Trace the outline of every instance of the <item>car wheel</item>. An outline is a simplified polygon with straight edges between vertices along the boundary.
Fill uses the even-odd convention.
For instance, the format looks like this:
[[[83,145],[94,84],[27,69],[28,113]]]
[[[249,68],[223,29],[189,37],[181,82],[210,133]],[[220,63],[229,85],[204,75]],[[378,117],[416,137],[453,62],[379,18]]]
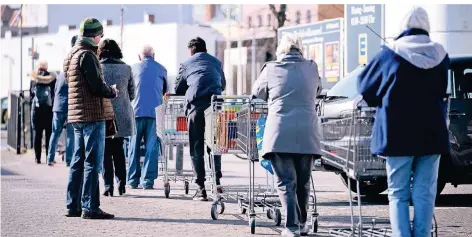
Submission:
[[[361,181],[360,184],[360,195],[369,196],[375,196],[385,191],[388,187],[386,178],[378,178],[378,179],[370,181]],[[349,187],[348,184],[348,178],[346,174],[342,173],[340,175],[342,181],[345,186],[349,188],[353,192],[357,193],[357,189],[356,180],[352,179],[350,179],[351,186]]]
[[[7,110],[3,110],[1,122],[2,124],[6,124],[8,119],[8,115]]]
[[[437,182],[437,192],[436,197],[439,197],[440,195],[444,189],[446,185],[446,182],[440,179],[438,179]]]

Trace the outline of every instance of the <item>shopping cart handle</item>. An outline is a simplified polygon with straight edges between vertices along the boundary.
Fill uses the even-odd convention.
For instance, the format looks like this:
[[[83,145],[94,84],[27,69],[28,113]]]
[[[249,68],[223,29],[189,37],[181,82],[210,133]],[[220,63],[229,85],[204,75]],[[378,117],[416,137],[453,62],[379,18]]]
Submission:
[[[221,100],[228,99],[249,99],[250,97],[246,95],[213,95],[212,98],[212,100],[217,100],[217,99]]]
[[[165,96],[180,96],[178,94],[172,93],[166,93]]]

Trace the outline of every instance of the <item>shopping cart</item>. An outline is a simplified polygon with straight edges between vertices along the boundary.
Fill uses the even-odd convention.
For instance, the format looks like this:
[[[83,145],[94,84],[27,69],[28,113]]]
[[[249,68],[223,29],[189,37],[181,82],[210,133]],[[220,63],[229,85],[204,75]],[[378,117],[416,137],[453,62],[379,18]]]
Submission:
[[[355,180],[357,193],[358,221],[356,224],[354,220],[354,209],[352,192],[349,192],[349,199],[351,219],[351,228],[330,229],[330,236],[391,236],[391,231],[389,227],[389,221],[385,222],[380,222],[373,219],[370,227],[364,227],[362,216],[362,210],[361,187],[360,182],[378,177],[386,177],[386,162],[384,157],[372,155],[370,151],[370,145],[375,113],[375,109],[369,108],[357,108],[348,113],[345,113],[344,117],[331,120],[323,120],[320,125],[322,138],[323,161],[342,170],[347,177],[348,188],[351,190],[351,180]],[[437,234],[437,226],[436,219],[433,217],[433,227],[431,235]]]
[[[205,110],[205,143],[207,147],[208,154],[205,158],[205,166],[207,177],[207,181],[210,185],[210,196],[213,201],[211,208],[211,216],[214,220],[218,219],[218,215],[224,213],[225,207],[223,199],[227,199],[238,200],[240,196],[246,194],[248,189],[239,187],[226,187],[224,193],[218,191],[216,180],[215,160],[213,156],[227,154],[242,154],[242,151],[237,148],[236,143],[237,134],[236,113],[240,110],[243,105],[250,103],[250,97],[246,96],[218,96],[214,95],[212,99],[210,107]]]
[[[185,111],[185,100],[184,96],[166,95],[162,104],[155,108],[156,116],[156,132],[158,137],[161,141],[161,150],[159,162],[159,170],[164,172],[162,177],[164,184],[165,197],[169,199],[170,189],[170,181],[176,182],[180,181],[184,183],[185,193],[187,195],[189,191],[189,185],[193,177],[193,172],[190,170],[185,170],[169,169],[169,161],[173,155],[174,146],[179,145],[187,146],[189,139]]]
[[[265,175],[265,184],[260,184],[256,185],[255,178],[255,162],[258,162],[259,157],[256,138],[256,124],[258,119],[267,115],[267,102],[252,100],[248,97],[216,97],[211,107],[205,113],[207,123],[206,142],[215,154],[232,153],[242,153],[248,157],[249,169],[249,181],[247,187],[241,189],[229,188],[223,195],[213,191],[214,201],[212,205],[211,215],[213,219],[217,219],[219,214],[224,213],[224,204],[223,200],[236,200],[241,214],[247,214],[251,233],[254,234],[256,225],[256,216],[264,215],[273,220],[278,227],[281,223],[282,219],[282,215],[280,210],[281,204],[275,189],[273,174],[272,176],[266,170]],[[316,196],[312,194],[310,206],[312,206],[312,223],[313,231],[317,232],[318,224],[316,206]],[[213,168],[210,173],[210,179],[216,175]],[[213,166],[214,162],[210,155],[210,164]],[[219,205],[222,209],[217,209]]]
[[[248,105],[243,108],[238,114],[238,147],[248,156],[250,172],[249,195],[245,195],[246,199],[240,199],[238,203],[241,210],[249,210],[249,222],[252,234],[255,232],[255,224],[257,215],[266,213],[268,218],[273,220],[278,227],[281,223],[281,216],[280,210],[282,206],[275,189],[274,178],[266,169],[266,185],[256,189],[254,178],[254,174],[255,162],[259,161],[260,156],[256,138],[257,137],[258,121],[263,117],[267,116],[268,112],[267,102],[255,99]],[[313,233],[318,232],[318,215],[316,201],[316,196],[313,179],[311,178],[312,189],[313,193],[310,195],[309,212],[311,215],[311,227]],[[269,182],[269,175],[272,182]],[[258,209],[263,212],[257,212]]]

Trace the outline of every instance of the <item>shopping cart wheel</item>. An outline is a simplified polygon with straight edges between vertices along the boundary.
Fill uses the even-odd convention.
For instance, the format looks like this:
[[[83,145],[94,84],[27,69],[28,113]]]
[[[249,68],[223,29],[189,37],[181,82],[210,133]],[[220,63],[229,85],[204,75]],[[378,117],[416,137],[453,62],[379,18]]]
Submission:
[[[219,214],[223,214],[225,210],[225,205],[223,201],[221,200],[219,201],[220,209]]]
[[[311,228],[312,226],[311,230],[312,228],[312,233],[317,233],[318,229],[318,218],[316,217],[312,217],[312,224]]]
[[[169,198],[170,190],[170,184],[166,184],[164,185],[165,191],[164,189],[165,193],[165,198]]]
[[[247,209],[243,207],[242,200],[243,199],[238,199],[238,205],[240,213],[240,214],[244,214],[246,213]]]
[[[273,219],[276,225],[276,226],[280,226],[282,219],[282,217],[281,213],[279,209],[275,209]]]
[[[214,203],[213,205],[212,203],[211,212],[211,216],[213,220],[217,220],[218,218],[219,213],[218,212],[218,204]]]
[[[255,217],[250,217],[250,220],[249,221],[251,234],[255,234],[256,221]]]
[[[187,181],[185,181],[184,186],[185,190],[185,194],[188,194],[189,192],[189,182]]]
[[[273,219],[272,210],[271,209],[267,209],[266,215],[268,219]]]

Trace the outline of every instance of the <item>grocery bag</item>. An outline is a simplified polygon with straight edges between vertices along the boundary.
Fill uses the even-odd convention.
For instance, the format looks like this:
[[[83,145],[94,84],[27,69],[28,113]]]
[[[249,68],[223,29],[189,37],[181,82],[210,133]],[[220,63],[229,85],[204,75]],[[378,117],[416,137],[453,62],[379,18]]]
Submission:
[[[270,160],[262,159],[262,147],[264,131],[267,118],[266,116],[263,116],[258,119],[257,118],[256,129],[256,140],[259,157],[259,159],[261,166],[273,175],[274,174],[272,169],[271,162]]]

